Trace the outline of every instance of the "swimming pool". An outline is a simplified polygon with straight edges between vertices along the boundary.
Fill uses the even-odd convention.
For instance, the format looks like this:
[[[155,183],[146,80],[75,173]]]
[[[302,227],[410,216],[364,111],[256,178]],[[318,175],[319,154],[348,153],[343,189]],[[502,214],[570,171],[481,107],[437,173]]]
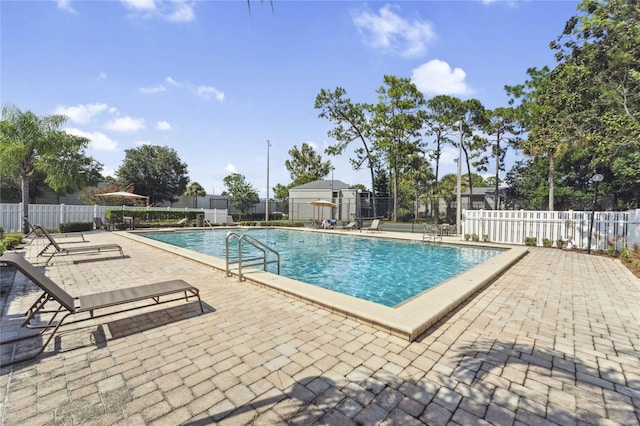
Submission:
[[[258,229],[254,230],[233,230],[239,233],[247,233],[280,253],[282,275],[300,281],[390,307],[395,306],[501,253],[502,249],[482,247],[469,247],[394,240],[291,230],[273,229]],[[226,230],[209,231],[144,232],[145,237],[220,258],[225,258],[225,246]],[[237,252],[237,242],[233,249],[232,254]]]

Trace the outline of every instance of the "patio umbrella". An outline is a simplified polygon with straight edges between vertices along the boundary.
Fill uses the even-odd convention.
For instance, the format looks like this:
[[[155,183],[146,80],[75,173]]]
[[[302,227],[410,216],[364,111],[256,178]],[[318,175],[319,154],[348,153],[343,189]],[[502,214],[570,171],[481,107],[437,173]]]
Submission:
[[[338,205],[330,201],[324,200],[315,200],[308,203],[314,206],[327,207],[335,207]]]
[[[324,200],[315,200],[308,203],[310,204],[310,205],[319,207],[330,207],[332,208],[337,206],[338,205],[330,201]],[[318,209],[318,220],[320,220],[320,209]]]
[[[149,197],[147,196],[140,195],[123,191],[119,191],[117,192],[105,193],[101,194],[97,194],[96,196],[105,198],[128,199],[145,199],[146,201],[147,206],[149,202]]]

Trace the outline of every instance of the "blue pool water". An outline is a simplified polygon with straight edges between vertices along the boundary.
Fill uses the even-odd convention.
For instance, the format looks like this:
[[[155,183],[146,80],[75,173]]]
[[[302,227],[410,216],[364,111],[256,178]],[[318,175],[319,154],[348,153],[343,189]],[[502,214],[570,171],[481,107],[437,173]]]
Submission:
[[[247,233],[280,253],[281,265],[281,275],[294,279],[387,306],[394,306],[498,254],[503,250],[488,248],[429,244],[353,236],[274,229],[233,230],[239,234]],[[145,233],[146,237],[220,258],[225,258],[225,240],[227,231],[197,231]],[[237,254],[237,240],[235,240],[231,254]],[[275,273],[275,264],[267,269]]]

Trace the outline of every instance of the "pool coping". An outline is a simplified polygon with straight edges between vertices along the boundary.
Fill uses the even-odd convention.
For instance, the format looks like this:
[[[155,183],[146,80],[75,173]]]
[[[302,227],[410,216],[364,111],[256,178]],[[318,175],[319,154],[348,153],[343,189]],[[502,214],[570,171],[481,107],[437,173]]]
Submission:
[[[456,308],[474,294],[492,282],[528,253],[528,248],[523,246],[507,246],[483,243],[474,245],[478,247],[502,248],[506,251],[434,287],[423,292],[394,307],[389,307],[343,294],[265,271],[257,270],[243,271],[243,276],[249,281],[295,297],[406,339],[410,341],[414,340],[436,322]],[[128,232],[113,232],[116,234],[206,265],[226,273],[226,261],[222,259],[141,236],[145,232],[176,232],[192,230],[179,228],[179,230],[151,230]],[[356,234],[360,236],[389,238],[408,241],[416,241],[415,236],[404,238],[398,234],[391,235],[381,232],[374,234]],[[237,271],[232,271],[232,276],[238,276]],[[284,228],[301,231],[300,228]]]

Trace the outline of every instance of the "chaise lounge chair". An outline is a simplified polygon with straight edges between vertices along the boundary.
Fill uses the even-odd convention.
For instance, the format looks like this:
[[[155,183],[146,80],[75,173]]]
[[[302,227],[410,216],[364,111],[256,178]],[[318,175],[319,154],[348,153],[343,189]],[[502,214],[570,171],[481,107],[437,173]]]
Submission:
[[[52,246],[54,250],[50,252],[49,257],[44,265],[47,265],[53,257],[58,254],[64,254],[68,255],[73,254],[93,252],[119,251],[121,256],[124,257],[123,251],[120,245],[116,244],[107,244],[87,246],[77,246],[66,248],[61,247],[48,231],[40,226],[35,225],[36,230],[43,233],[50,242],[46,245],[44,249],[40,251],[37,256],[43,255]]]
[[[17,253],[8,252],[0,256],[0,263],[8,264],[14,266],[31,281],[43,290],[43,294],[29,309],[25,314],[26,318],[21,327],[33,329],[41,329],[40,336],[50,329],[53,329],[38,352],[30,356],[12,361],[11,364],[34,358],[44,350],[66,319],[70,316],[89,312],[89,317],[80,318],[66,324],[69,324],[113,314],[180,300],[188,301],[190,297],[196,297],[200,305],[200,310],[204,313],[203,305],[197,288],[182,280],[175,280],[150,284],[75,297],[72,296]],[[121,305],[151,299],[150,303],[134,306],[116,311],[111,310],[100,315],[94,315],[96,310]],[[44,325],[32,324],[37,323],[36,316],[40,313],[53,313],[52,318]],[[58,308],[45,310],[45,305],[52,300],[59,304]],[[183,296],[160,301],[161,297],[183,293]],[[6,341],[1,344],[10,343],[34,336],[27,336]],[[58,323],[54,323],[58,314],[63,314]]]
[[[378,219],[374,219],[369,227],[365,227],[361,228],[361,230],[365,230],[369,232],[379,231],[379,226],[380,220]]]
[[[37,229],[38,227],[43,228],[39,225],[33,225],[26,216],[22,218],[27,224],[31,230],[25,235],[24,240],[29,239],[29,244],[35,240],[35,238],[41,237],[44,235]],[[82,242],[87,242],[82,232],[72,232],[70,233],[59,233],[49,234],[56,237],[61,238],[80,238]],[[64,241],[64,243],[79,242],[81,241]],[[34,236],[30,239],[28,238],[32,235]]]
[[[346,225],[343,226],[339,226],[335,229],[346,230],[351,230],[355,229],[356,225],[356,222],[350,222]]]
[[[186,217],[178,221],[175,225],[177,227],[184,227],[189,225],[189,221]]]
[[[231,215],[227,215],[226,222],[224,223],[228,226],[235,226],[239,225],[238,223],[234,222],[233,217]]]

